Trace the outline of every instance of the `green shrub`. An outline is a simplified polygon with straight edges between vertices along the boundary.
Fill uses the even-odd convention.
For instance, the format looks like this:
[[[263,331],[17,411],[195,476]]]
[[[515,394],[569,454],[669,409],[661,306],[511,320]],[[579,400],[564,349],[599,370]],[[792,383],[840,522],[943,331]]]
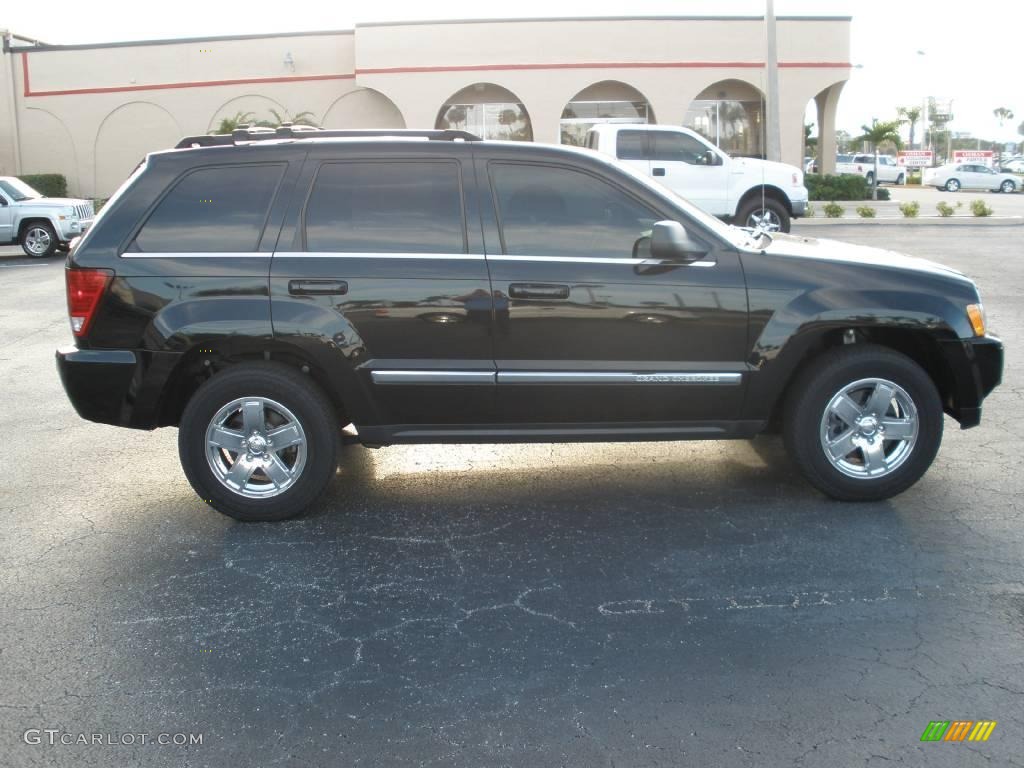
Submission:
[[[98,214],[108,200],[108,198],[98,199],[92,199],[94,207],[94,212]]]
[[[827,175],[809,174],[804,177],[810,200],[815,201],[856,201],[871,199],[871,188],[863,177],[856,175]],[[878,187],[878,200],[890,200],[889,189],[882,187]]]
[[[951,217],[956,209],[944,201],[941,201],[935,206],[941,217]]]
[[[67,183],[66,178],[63,174],[50,173],[45,174],[31,174],[19,176],[21,180],[28,184],[46,197],[67,197]]]
[[[978,199],[970,202],[970,207],[973,215],[977,217],[986,217],[992,215],[993,209],[986,204],[984,200]]]
[[[803,217],[810,218],[815,217],[817,212],[815,207],[812,204],[808,203],[806,210]]]
[[[844,209],[834,201],[832,201],[823,206],[823,211],[826,218],[838,218],[843,217]]]
[[[862,218],[873,218],[877,215],[875,209],[869,206],[858,206],[856,209],[857,214]]]
[[[920,211],[920,204],[915,201],[899,203],[899,209],[902,215],[907,218],[913,218],[917,217]]]

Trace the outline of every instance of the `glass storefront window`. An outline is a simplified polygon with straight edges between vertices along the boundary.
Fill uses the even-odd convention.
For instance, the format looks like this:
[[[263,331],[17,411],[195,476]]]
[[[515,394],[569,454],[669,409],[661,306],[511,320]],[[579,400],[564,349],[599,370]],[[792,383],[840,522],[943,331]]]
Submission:
[[[561,135],[561,143],[584,147],[586,134],[593,125],[603,123],[644,124],[649,122],[649,105],[642,101],[570,101],[565,108],[560,121]]]
[[[515,103],[486,103],[482,104],[447,104],[442,110],[436,126],[441,129],[466,130],[484,139],[531,141],[533,137],[528,115],[523,105]]]
[[[695,100],[691,104],[684,119],[684,125],[696,131],[730,155],[736,156],[763,157],[763,108],[761,103],[757,101],[713,100]]]

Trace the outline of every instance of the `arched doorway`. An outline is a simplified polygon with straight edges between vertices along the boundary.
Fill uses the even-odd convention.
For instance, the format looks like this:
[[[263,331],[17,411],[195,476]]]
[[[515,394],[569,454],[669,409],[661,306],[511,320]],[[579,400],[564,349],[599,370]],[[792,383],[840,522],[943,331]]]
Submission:
[[[603,81],[591,85],[579,92],[565,105],[560,122],[560,143],[583,146],[588,129],[598,123],[618,123],[635,124],[654,123],[655,119],[649,103],[642,93],[628,84],[618,81]]]
[[[334,101],[325,114],[322,124],[323,128],[364,129],[402,129],[406,128],[404,119],[397,107],[387,96],[373,89],[363,88],[345,94]]]
[[[692,101],[684,118],[684,125],[700,133],[731,156],[764,157],[764,94],[752,84],[738,80],[724,80],[708,86]]]
[[[492,83],[475,83],[453,94],[440,109],[435,126],[439,129],[465,130],[487,139],[533,141],[532,125],[526,108],[513,92]]]

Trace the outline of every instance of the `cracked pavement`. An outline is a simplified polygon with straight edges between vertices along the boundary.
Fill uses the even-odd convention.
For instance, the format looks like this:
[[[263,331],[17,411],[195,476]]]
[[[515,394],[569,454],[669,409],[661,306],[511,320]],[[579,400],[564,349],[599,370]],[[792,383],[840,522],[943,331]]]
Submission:
[[[0,764],[7,766],[590,766],[1024,766],[1024,574],[1019,429],[1012,426],[1024,392],[1024,265],[1018,259],[1021,227],[834,227],[807,232],[926,255],[964,270],[980,283],[992,328],[1008,342],[1005,382],[987,401],[981,428],[961,432],[950,419],[936,464],[917,487],[886,503],[863,505],[830,503],[796,476],[777,441],[580,445],[407,447],[372,450],[348,446],[327,498],[307,517],[281,524],[242,525],[211,511],[194,496],[177,465],[174,430],[141,433],[81,422],[65,399],[52,360],[53,348],[68,341],[61,263],[24,267],[25,259],[0,255],[7,302],[0,309],[5,483],[0,494]],[[203,733],[201,747],[25,745],[28,728],[90,733]],[[998,720],[988,743],[920,743],[930,720]]]

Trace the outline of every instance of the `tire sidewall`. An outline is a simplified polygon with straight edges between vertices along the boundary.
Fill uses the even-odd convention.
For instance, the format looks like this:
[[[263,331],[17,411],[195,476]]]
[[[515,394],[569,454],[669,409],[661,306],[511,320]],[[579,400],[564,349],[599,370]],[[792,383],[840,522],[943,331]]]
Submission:
[[[52,225],[45,223],[33,223],[25,226],[19,241],[23,251],[29,258],[46,258],[51,256],[56,252],[59,245],[59,240]],[[49,233],[50,239],[50,246],[46,251],[40,254],[34,253],[29,250],[26,244],[26,239],[29,231],[36,228],[40,228],[45,230]]]
[[[1016,191],[1016,185],[1011,180],[1005,180],[1000,186],[1000,191],[1006,193],[1012,193]]]
[[[951,192],[958,192],[960,188],[960,182],[955,179],[949,179],[944,186],[944,190]]]
[[[771,198],[766,198],[762,207],[760,200],[753,200],[743,205],[737,217],[738,225],[742,227],[747,226],[747,220],[752,213],[761,210],[770,210],[780,219],[780,227],[779,231],[783,233],[789,233],[791,228],[791,217],[783,204]]]
[[[870,354],[847,354],[818,369],[818,375],[809,377],[802,383],[803,391],[798,394],[787,413],[786,436],[789,449],[813,485],[834,498],[852,501],[871,501],[887,498],[909,488],[928,470],[940,447],[943,429],[943,412],[940,397],[928,374],[910,359],[900,354],[885,350],[872,359]],[[912,399],[918,415],[918,437],[911,454],[894,472],[879,478],[866,479],[849,477],[836,469],[826,457],[820,442],[820,424],[827,405],[833,396],[844,387],[858,380],[873,377],[885,379],[902,387]]]
[[[219,511],[242,521],[266,521],[286,519],[300,513],[319,496],[336,469],[337,432],[333,410],[323,394],[312,381],[284,366],[269,364],[238,366],[219,374],[202,385],[188,402],[179,425],[179,455],[183,469],[190,483],[202,499]],[[222,484],[210,467],[206,457],[206,431],[213,417],[225,405],[238,397],[262,396],[276,401],[289,409],[300,423],[307,439],[307,458],[301,474],[292,487],[274,498],[254,499],[239,495]]]

